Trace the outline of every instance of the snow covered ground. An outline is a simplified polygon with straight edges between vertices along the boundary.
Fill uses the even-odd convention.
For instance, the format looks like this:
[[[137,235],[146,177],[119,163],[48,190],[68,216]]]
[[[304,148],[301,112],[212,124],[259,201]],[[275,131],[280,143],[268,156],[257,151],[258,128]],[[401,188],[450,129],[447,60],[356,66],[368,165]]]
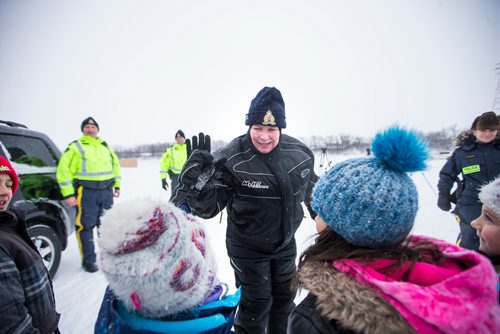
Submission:
[[[75,235],[71,235],[68,248],[64,251],[59,270],[54,280],[55,293],[58,310],[61,314],[60,327],[61,332],[68,334],[75,333],[79,334],[92,333],[96,318],[107,283],[105,277],[101,272],[93,273],[87,273],[80,267],[80,257]],[[415,173],[411,176],[415,182],[419,192],[419,201],[420,207],[413,233],[429,235],[449,241],[454,242],[459,229],[451,214],[439,210],[436,205],[437,198],[436,187],[439,171],[445,161],[443,156],[436,156],[429,164],[428,171]],[[170,194],[162,189],[159,174],[159,159],[139,160],[137,168],[122,168],[123,185],[120,198],[116,202],[137,198],[149,197],[167,200]],[[221,281],[226,282],[234,290],[234,279],[225,248],[225,213],[220,223],[220,215],[205,222],[209,240],[218,261],[219,270],[218,275]],[[303,222],[296,235],[299,253],[307,247],[313,240],[315,229],[313,221],[307,218]],[[348,155],[336,156],[330,154],[329,158],[334,163],[353,157]],[[296,303],[305,296],[304,292],[296,298]],[[320,170],[316,171],[321,174]]]

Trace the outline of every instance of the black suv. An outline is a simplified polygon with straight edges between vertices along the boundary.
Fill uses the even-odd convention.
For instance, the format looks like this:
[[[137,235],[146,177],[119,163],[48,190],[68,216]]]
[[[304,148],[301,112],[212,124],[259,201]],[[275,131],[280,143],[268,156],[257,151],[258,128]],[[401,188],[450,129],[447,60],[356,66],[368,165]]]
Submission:
[[[0,121],[0,154],[9,160],[19,176],[19,187],[12,199],[9,208],[24,218],[28,227],[28,232],[38,249],[51,276],[54,277],[60,264],[62,250],[66,249],[68,236],[74,231],[76,212],[76,208],[67,206],[62,199],[56,179],[56,171],[61,152],[49,137],[42,133],[31,130],[21,124],[5,121]]]

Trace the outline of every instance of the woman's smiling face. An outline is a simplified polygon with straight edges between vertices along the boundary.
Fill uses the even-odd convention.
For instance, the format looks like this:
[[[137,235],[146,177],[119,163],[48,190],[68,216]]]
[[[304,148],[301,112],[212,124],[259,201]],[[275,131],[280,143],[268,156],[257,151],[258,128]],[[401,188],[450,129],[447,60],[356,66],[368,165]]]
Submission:
[[[278,127],[274,126],[252,125],[250,131],[250,135],[252,143],[257,150],[261,153],[265,154],[270,152],[278,145],[280,137],[280,132]]]

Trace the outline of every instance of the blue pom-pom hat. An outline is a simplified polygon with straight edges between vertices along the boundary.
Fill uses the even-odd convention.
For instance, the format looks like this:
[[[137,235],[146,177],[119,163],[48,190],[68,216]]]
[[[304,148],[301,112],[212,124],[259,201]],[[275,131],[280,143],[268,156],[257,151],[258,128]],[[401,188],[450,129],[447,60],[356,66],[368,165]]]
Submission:
[[[326,172],[316,184],[313,192],[312,207],[331,229],[352,244],[363,247],[374,248],[390,248],[404,240],[410,232],[413,226],[418,206],[418,195],[416,187],[406,172],[424,171],[428,157],[428,150],[422,139],[414,132],[400,127],[394,126],[376,135],[372,143],[373,156],[347,160],[336,165]]]

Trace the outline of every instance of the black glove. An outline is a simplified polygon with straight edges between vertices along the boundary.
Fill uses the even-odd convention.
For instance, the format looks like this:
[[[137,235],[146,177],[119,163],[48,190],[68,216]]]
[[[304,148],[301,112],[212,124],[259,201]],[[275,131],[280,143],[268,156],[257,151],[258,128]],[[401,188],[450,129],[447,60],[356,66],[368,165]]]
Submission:
[[[162,179],[161,182],[162,180],[162,188],[165,190],[169,189],[168,188],[168,183],[166,179]]]
[[[211,151],[211,140],[209,135],[204,135],[201,131],[198,136],[193,136],[192,138],[192,142],[190,139],[186,139],[186,144],[187,154],[188,158],[189,158],[192,152],[196,150],[204,150],[208,152],[209,154]]]
[[[213,162],[214,158],[207,150],[194,149],[191,153],[180,174],[178,179],[179,183],[172,195],[171,200],[178,207],[187,202],[191,198],[195,199],[205,184],[198,184],[198,179],[203,172],[207,173],[206,169],[214,168]]]
[[[440,209],[444,211],[449,211],[451,208],[451,202],[450,195],[440,193],[438,198],[438,202],[437,204]]]

